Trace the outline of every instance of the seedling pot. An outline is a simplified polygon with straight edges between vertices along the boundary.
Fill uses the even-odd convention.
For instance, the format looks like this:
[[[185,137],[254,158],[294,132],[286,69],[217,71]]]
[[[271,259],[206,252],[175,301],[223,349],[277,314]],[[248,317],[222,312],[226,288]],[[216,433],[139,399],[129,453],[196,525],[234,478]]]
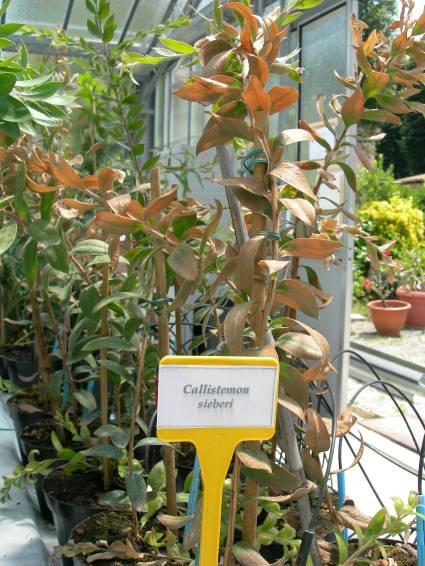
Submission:
[[[39,381],[38,364],[34,356],[33,346],[15,346],[9,349],[5,355],[7,363],[8,376],[11,382],[19,388],[27,388]]]
[[[51,523],[53,522],[52,514],[47,504],[46,499],[42,485],[45,476],[37,474],[34,478],[35,479],[35,483],[27,482],[26,485],[26,490],[35,509],[39,512],[43,519]],[[36,442],[29,442],[26,440],[21,438],[22,445],[26,461],[28,461],[28,454],[33,450],[37,450],[39,453],[36,459],[41,460],[55,458],[57,455],[53,447],[47,447],[38,445]]]
[[[384,336],[398,336],[401,330],[405,325],[408,313],[411,308],[410,304],[404,301],[394,300],[386,300],[386,307],[384,307],[381,300],[376,300],[368,303],[368,307],[371,315],[372,321],[378,333]]]
[[[63,501],[58,498],[51,485],[53,477],[57,477],[55,471],[44,478],[43,489],[47,504],[51,511],[53,516],[53,521],[56,528],[57,538],[60,545],[66,544],[71,535],[72,529],[79,523],[102,510],[100,506],[91,503],[85,504],[83,502]],[[62,557],[64,566],[73,566],[73,558]],[[66,486],[66,477],[63,477],[64,491]],[[84,482],[84,474],[78,474],[82,476],[80,482]]]

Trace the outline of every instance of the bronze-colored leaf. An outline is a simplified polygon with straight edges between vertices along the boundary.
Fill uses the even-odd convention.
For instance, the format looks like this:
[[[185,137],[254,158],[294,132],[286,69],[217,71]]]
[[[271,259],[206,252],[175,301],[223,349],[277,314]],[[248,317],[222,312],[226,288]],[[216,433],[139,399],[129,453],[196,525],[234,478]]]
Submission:
[[[291,492],[300,486],[300,481],[297,476],[293,473],[285,466],[272,463],[271,465],[272,469],[272,473],[261,470],[255,470],[251,468],[244,468],[244,475],[258,482],[261,486],[268,487],[278,492]]]
[[[401,125],[401,120],[399,116],[390,112],[386,110],[380,110],[367,110],[364,112],[363,119],[369,121],[377,122],[382,123],[389,123],[395,125]]]
[[[131,198],[129,194],[123,194],[112,198],[108,200],[108,205],[112,211],[118,214],[122,214],[126,213],[127,209],[131,202]]]
[[[360,444],[359,449],[354,459],[351,463],[351,464],[341,469],[334,470],[329,473],[334,474],[336,474],[350,470],[358,464],[363,456],[365,444],[362,436],[359,432],[360,438]]]
[[[235,305],[234,305],[227,315],[224,324],[224,333],[226,342],[232,355],[243,355],[243,336],[245,327],[250,309],[250,303],[240,303]]]
[[[199,271],[198,268],[198,261],[192,248],[187,242],[180,242],[178,246],[170,254],[167,259],[168,263],[177,274],[185,280],[190,281],[194,281],[198,276]]]
[[[247,75],[254,75],[258,77],[263,85],[267,83],[269,79],[269,67],[262,57],[251,54],[247,58],[248,66],[248,70]]]
[[[257,236],[246,241],[242,246],[239,253],[237,267],[235,276],[236,283],[239,288],[244,290],[248,293],[251,292],[258,255],[261,247],[265,240],[264,236]]]
[[[174,516],[161,513],[157,517],[158,521],[163,525],[169,529],[173,531],[173,530],[177,530],[183,527],[188,523],[192,521],[192,516]]]
[[[101,169],[98,175],[98,183],[99,189],[103,191],[107,196],[111,195],[113,188],[114,182],[122,183],[125,178],[125,173],[120,170],[106,167]]]
[[[146,220],[151,219],[155,217],[165,209],[169,207],[172,202],[176,200],[177,196],[177,187],[174,188],[149,202],[145,209],[143,213],[143,219]],[[130,207],[133,214],[136,208],[134,204]]]
[[[312,226],[314,222],[316,214],[314,206],[306,199],[298,198],[282,198],[281,201],[288,210],[297,218],[307,225]]]
[[[32,191],[36,193],[43,194],[53,192],[57,192],[60,187],[58,186],[50,186],[46,184],[40,184],[33,181],[28,177],[26,179],[26,186]]]
[[[298,369],[284,362],[280,362],[280,384],[282,387],[284,392],[296,401],[301,406],[304,411],[309,407],[310,398],[308,384],[304,381],[301,373]]]
[[[354,531],[358,528],[365,530],[368,526],[371,520],[371,517],[364,514],[360,511],[357,508],[351,501],[351,503],[347,502],[341,509],[336,511],[335,515],[340,527],[344,528],[348,528]]]
[[[271,465],[268,457],[262,449],[257,449],[239,448],[236,453],[241,462],[243,466],[254,469],[259,470],[263,470],[269,473],[272,473]]]
[[[257,498],[261,501],[268,501],[278,503],[288,503],[296,501],[301,498],[310,493],[315,486],[313,482],[306,480],[303,484],[296,489],[293,493],[287,495],[269,496],[260,496]]]
[[[345,125],[348,127],[351,125],[356,124],[360,122],[364,115],[365,110],[364,105],[364,95],[362,90],[358,89],[349,97],[345,101],[342,106],[341,113]]]
[[[99,212],[94,219],[94,223],[99,227],[107,232],[111,234],[122,235],[130,233],[133,229],[135,225],[135,221],[129,218],[109,212]]]
[[[259,111],[269,112],[271,107],[271,102],[269,97],[265,91],[261,82],[260,79],[254,75],[249,77],[248,84],[246,88],[242,93],[242,97],[247,106],[250,113],[254,114]]]
[[[74,209],[80,212],[86,212],[92,210],[98,206],[98,204],[81,201],[74,199],[69,198],[65,198],[60,202],[72,209]]]
[[[65,186],[73,188],[84,188],[82,179],[78,173],[68,164],[66,160],[60,157],[56,156],[52,156],[49,162],[49,166],[51,171],[53,175],[59,182]]]
[[[375,97],[378,94],[385,88],[391,78],[385,73],[380,72],[376,71],[372,71],[367,77],[362,86],[363,92],[366,99]]]
[[[341,242],[333,240],[321,238],[312,238],[297,238],[285,244],[285,253],[294,257],[304,257],[312,259],[326,259],[343,246]]]
[[[228,2],[223,5],[223,9],[231,9],[239,13],[244,19],[246,23],[256,35],[258,29],[258,24],[255,16],[251,9],[245,5],[238,2]]]
[[[230,177],[232,178],[218,179],[212,179],[216,183],[228,187],[239,187],[244,189],[254,194],[262,196],[267,196],[267,192],[265,189],[263,184],[257,179],[253,177]]]
[[[329,450],[330,444],[330,436],[324,421],[317,411],[308,407],[307,412],[307,427],[304,439],[305,444],[316,454]]]
[[[197,146],[197,154],[202,152],[215,146],[225,144],[237,137],[253,142],[254,136],[252,128],[242,118],[235,118],[213,114],[207,123],[199,140]]]
[[[302,461],[305,473],[307,478],[312,481],[317,483],[321,483],[323,479],[323,474],[322,469],[320,464],[311,454],[308,448],[304,448],[302,454]]]
[[[337,420],[337,431],[336,436],[341,437],[345,435],[354,425],[357,421],[357,417],[352,414],[352,406],[348,406],[340,415]],[[328,418],[323,418],[328,431],[330,435],[332,431],[332,419]]]
[[[207,105],[215,103],[219,99],[221,95],[209,89],[205,86],[199,83],[194,82],[190,82],[185,84],[173,92],[174,95],[182,99]]]
[[[295,279],[285,279],[279,283],[275,299],[276,302],[285,304],[292,309],[299,310],[308,316],[315,318],[319,318],[319,309],[317,304],[315,291],[307,284],[302,281]]]
[[[270,99],[271,104],[270,109],[270,114],[276,113],[281,111],[291,106],[298,100],[299,96],[298,90],[292,87],[284,86],[273,86],[270,90],[268,94]]]
[[[318,360],[322,359],[322,354],[320,349],[314,339],[310,335],[299,332],[287,332],[279,336],[276,342],[276,346],[296,357],[301,359],[312,360]]]
[[[258,263],[259,267],[266,270],[270,275],[272,275],[288,267],[289,263],[289,261],[279,260],[269,260],[265,259],[267,260],[260,260]]]
[[[131,218],[137,221],[138,222],[142,222],[144,219],[144,214],[145,210],[144,208],[138,201],[132,200],[129,204],[126,210],[126,214]]]
[[[282,161],[277,167],[270,171],[270,175],[271,175],[283,181],[314,200],[318,199],[314,194],[309,184],[307,179],[301,169],[294,163],[286,161]]]
[[[293,413],[295,415],[301,420],[304,421],[305,417],[304,411],[300,405],[296,401],[290,397],[286,395],[280,394],[278,398],[278,403],[286,409]]]

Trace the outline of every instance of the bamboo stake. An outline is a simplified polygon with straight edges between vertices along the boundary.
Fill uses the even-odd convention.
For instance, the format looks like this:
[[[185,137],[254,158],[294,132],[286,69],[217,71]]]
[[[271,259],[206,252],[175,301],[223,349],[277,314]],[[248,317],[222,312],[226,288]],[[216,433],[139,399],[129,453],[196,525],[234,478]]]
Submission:
[[[279,444],[286,456],[290,470],[298,474],[300,478],[305,477],[302,463],[299,451],[294,427],[291,415],[289,411],[280,406],[278,407],[278,421],[282,429],[282,434]],[[235,197],[231,189],[225,191],[228,197],[228,202],[234,226],[236,241],[239,247],[249,238],[248,233],[244,222],[240,204]],[[231,155],[225,146],[218,146],[217,151],[218,159],[223,178],[228,178],[233,176],[233,161]],[[310,501],[307,495],[297,500],[297,506],[303,528],[308,528],[312,515]],[[317,546],[313,545],[312,550],[313,561],[315,566],[320,565],[320,559],[318,556]],[[264,345],[273,345],[274,341],[271,332],[267,331],[264,337]]]
[[[166,477],[167,511],[169,515],[177,515],[176,488],[176,479],[175,452],[173,448],[167,447],[163,447],[163,455]],[[167,314],[166,305],[159,307],[158,322],[159,350],[159,356],[161,358],[170,354],[169,322]],[[165,254],[161,251],[155,254],[155,278],[156,282],[157,298],[167,298],[167,293],[166,271]],[[158,198],[161,192],[160,185],[160,169],[157,167],[151,170],[151,195],[152,199]]]
[[[108,424],[108,371],[106,365],[102,363],[100,369],[100,397],[101,425],[103,426]],[[102,295],[103,298],[108,297],[110,293],[109,276],[109,265],[108,263],[103,266]],[[109,490],[111,485],[111,472],[109,460],[105,458],[103,461],[103,478],[105,490]],[[106,338],[109,334],[108,321],[108,307],[104,306],[101,312],[101,336]],[[104,348],[100,350],[100,358],[101,362],[107,361],[108,350]],[[103,444],[109,444],[108,438],[103,438]]]

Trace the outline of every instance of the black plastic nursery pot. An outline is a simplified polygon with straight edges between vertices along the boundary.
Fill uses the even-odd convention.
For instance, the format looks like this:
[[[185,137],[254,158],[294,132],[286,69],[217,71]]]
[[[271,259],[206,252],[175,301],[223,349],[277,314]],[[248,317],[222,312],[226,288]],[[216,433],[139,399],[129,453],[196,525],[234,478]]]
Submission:
[[[124,511],[103,510],[104,511],[84,520],[74,527],[71,534],[71,538],[75,543],[88,542],[95,543],[100,540],[105,541],[109,544],[120,539],[124,544],[127,539],[137,548],[131,536],[132,530],[132,523],[130,514]],[[122,564],[128,566],[132,564],[136,565],[150,564],[154,563],[157,556],[149,552],[147,548],[140,549],[143,553],[147,552],[150,556],[145,558],[146,562],[141,560],[127,560],[121,561],[120,559],[102,560],[93,564],[102,564],[102,566],[118,566]],[[86,566],[89,564],[83,555],[73,557],[73,566]],[[170,560],[167,564],[174,565],[174,561]]]
[[[44,476],[37,474],[34,478],[35,482],[26,482],[26,490],[34,507],[40,514],[43,519],[51,523],[53,522],[52,514],[47,504],[43,488],[43,484]],[[53,459],[57,457],[56,452],[53,447],[48,447],[38,444],[36,440],[33,442],[21,437],[21,441],[25,459],[27,462],[29,453],[33,450],[38,450],[37,460]],[[28,429],[32,427],[27,427],[24,431]]]
[[[62,469],[54,470],[43,479],[43,489],[47,504],[51,511],[56,529],[57,538],[60,545],[66,544],[71,535],[72,529],[79,523],[95,514],[99,513],[102,509],[97,502],[97,495],[103,488],[101,475],[97,472],[92,472],[69,474],[65,474]],[[72,566],[74,563],[72,558],[63,557],[62,559],[64,566]],[[90,491],[92,499],[85,502],[85,494]]]
[[[32,398],[20,395],[16,395],[8,399],[7,404],[9,414],[13,422],[20,454],[23,464],[27,464],[27,457],[22,444],[21,434],[26,427],[35,425],[42,420],[52,418],[49,414],[38,408],[32,404]]]
[[[38,364],[34,354],[34,348],[30,345],[24,346],[14,346],[6,349],[4,355],[4,359],[6,360],[8,377],[13,384],[22,389],[28,388],[39,381]]]

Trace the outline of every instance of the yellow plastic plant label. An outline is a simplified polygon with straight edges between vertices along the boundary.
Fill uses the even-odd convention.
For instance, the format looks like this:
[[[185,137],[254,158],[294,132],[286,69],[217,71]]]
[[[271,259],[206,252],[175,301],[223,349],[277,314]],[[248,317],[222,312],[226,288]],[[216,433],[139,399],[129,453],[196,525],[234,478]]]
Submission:
[[[169,442],[192,442],[196,447],[201,469],[204,489],[200,553],[200,566],[217,566],[218,560],[223,483],[226,477],[235,449],[240,442],[250,440],[265,440],[273,436],[275,427],[279,369],[278,361],[273,358],[231,357],[203,357],[167,356],[161,360],[159,371],[157,432],[160,439]]]

